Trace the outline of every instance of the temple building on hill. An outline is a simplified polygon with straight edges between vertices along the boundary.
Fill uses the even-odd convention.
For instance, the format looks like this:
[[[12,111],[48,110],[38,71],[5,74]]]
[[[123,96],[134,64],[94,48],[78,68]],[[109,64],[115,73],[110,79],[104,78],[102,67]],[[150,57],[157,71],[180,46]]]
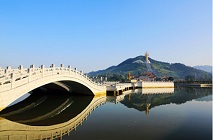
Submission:
[[[148,72],[144,73],[140,75],[139,75],[137,79],[141,81],[155,81],[156,79],[156,75],[152,72]]]

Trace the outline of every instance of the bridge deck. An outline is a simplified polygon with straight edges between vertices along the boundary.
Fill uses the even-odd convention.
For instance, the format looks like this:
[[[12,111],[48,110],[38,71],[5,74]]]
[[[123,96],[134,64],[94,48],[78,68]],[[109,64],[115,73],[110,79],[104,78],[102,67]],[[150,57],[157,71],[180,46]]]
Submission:
[[[128,91],[126,90],[134,89],[136,85],[133,83],[121,83],[112,85],[106,87],[107,93],[107,95],[114,95],[112,96],[120,95],[124,92],[122,91]]]

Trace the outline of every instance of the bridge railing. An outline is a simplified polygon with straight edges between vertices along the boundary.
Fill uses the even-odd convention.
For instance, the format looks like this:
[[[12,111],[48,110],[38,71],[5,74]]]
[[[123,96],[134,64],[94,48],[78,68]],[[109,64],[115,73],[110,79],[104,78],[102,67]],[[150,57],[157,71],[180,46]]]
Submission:
[[[77,71],[77,69],[71,69],[71,67],[69,65],[66,69],[62,64],[61,67],[55,67],[55,65],[51,65],[51,67],[49,68],[45,68],[43,64],[41,67],[37,68],[36,69],[34,65],[31,65],[31,67],[27,69],[25,68],[24,70],[23,66],[21,66],[17,69],[11,69],[11,67],[8,67],[5,69],[4,70],[0,69],[0,92],[6,91],[23,85],[42,78],[51,76],[56,75],[65,75],[75,77],[77,77],[81,79],[86,83],[89,85],[91,85],[96,88],[104,88],[106,87],[99,83],[96,83],[93,81],[86,75],[81,71]]]

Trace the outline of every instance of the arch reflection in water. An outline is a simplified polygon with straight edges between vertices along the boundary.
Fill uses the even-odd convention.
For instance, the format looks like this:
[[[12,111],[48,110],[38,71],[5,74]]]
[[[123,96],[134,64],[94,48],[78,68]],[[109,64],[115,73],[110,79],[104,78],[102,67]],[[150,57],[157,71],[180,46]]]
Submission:
[[[23,140],[46,139],[51,139],[62,138],[62,136],[68,134],[69,136],[70,131],[75,130],[77,126],[81,125],[83,121],[87,119],[88,115],[90,115],[93,110],[106,102],[106,96],[98,97],[86,96],[56,95],[44,95],[32,94],[31,96],[21,102],[9,107],[5,109],[0,112],[0,140],[19,139]]]

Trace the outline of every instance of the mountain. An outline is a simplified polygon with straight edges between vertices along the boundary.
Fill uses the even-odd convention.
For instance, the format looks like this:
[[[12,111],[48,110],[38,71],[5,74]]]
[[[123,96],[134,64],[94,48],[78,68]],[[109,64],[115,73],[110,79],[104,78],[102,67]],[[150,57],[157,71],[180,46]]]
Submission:
[[[202,66],[194,66],[194,68],[208,72],[212,73],[212,66],[206,65]]]
[[[158,61],[153,59],[149,58],[150,64],[151,62],[151,67],[155,74],[160,78],[164,76],[173,77],[176,79],[183,79],[187,76],[196,77],[197,80],[207,78],[211,78],[211,73],[205,72],[206,71],[196,69],[192,67],[190,67],[180,63],[174,63],[172,64],[165,62]],[[116,66],[112,66],[104,70],[94,71],[89,73],[88,75],[91,76],[96,76],[101,75],[103,76],[110,75],[114,74],[121,75],[124,77],[127,77],[127,74],[130,72],[132,76],[137,76],[147,71],[147,67],[145,61],[145,56],[138,56],[134,58],[130,58],[124,61]]]

